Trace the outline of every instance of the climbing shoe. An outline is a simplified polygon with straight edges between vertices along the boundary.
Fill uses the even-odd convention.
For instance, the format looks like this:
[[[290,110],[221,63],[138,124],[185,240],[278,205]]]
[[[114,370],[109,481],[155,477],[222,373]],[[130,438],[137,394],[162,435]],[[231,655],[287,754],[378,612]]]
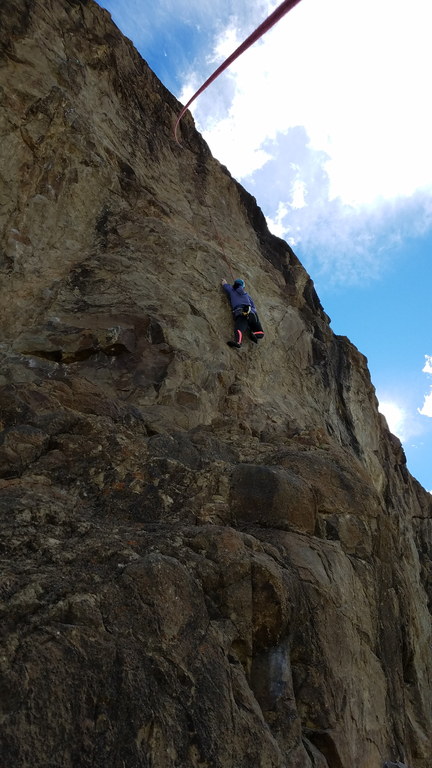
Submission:
[[[256,344],[257,344],[259,339],[255,335],[252,331],[250,334],[250,340]]]
[[[227,343],[230,347],[239,348],[241,347],[241,344],[239,342],[233,341],[228,341]]]

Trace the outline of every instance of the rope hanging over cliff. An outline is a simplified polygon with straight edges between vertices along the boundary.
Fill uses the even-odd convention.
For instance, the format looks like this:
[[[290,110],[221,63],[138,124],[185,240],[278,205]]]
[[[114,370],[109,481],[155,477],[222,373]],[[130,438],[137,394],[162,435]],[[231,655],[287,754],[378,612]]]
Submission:
[[[273,26],[301,0],[284,0],[249,36],[213,73],[194,94],[183,108],[180,113],[175,125],[174,132],[175,140],[179,143],[177,136],[178,126],[183,116],[193,101],[232,63],[255,42]]]

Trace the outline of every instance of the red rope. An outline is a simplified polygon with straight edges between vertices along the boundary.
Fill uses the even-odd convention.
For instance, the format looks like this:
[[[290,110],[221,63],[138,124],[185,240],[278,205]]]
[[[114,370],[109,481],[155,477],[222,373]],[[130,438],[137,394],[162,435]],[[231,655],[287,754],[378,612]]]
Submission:
[[[183,116],[193,101],[237,58],[264,34],[298,3],[301,0],[284,0],[266,20],[259,25],[250,36],[223,62],[193,95],[181,111],[175,125],[174,132],[175,140],[179,143],[177,136],[177,132],[179,124]]]

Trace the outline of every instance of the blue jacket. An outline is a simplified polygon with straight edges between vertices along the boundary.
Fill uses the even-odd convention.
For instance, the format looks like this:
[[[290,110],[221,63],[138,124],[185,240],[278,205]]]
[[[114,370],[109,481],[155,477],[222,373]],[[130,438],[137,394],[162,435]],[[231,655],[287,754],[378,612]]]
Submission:
[[[249,305],[254,313],[258,312],[257,311],[253,300],[250,296],[245,290],[244,287],[240,286],[236,288],[229,284],[226,284],[222,286],[229,297],[234,315],[238,313],[235,311],[246,305]]]

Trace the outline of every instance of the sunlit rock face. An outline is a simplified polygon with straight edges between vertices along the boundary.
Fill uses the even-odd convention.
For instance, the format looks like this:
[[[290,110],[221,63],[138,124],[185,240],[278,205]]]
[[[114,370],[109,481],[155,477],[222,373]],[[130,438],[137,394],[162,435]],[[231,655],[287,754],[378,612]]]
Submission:
[[[256,202],[213,157],[188,116],[181,126],[181,147],[172,138],[179,106],[103,11],[93,2],[4,0],[0,7],[0,275],[1,279],[0,464],[2,639],[0,696],[2,765],[19,768],[376,768],[384,764],[430,768],[432,727],[430,615],[432,530],[431,498],[407,472],[402,448],[379,414],[365,359],[346,338],[334,335],[307,273],[286,243],[270,235]],[[229,349],[233,321],[219,280],[242,276],[257,305],[266,333],[262,343]]]

